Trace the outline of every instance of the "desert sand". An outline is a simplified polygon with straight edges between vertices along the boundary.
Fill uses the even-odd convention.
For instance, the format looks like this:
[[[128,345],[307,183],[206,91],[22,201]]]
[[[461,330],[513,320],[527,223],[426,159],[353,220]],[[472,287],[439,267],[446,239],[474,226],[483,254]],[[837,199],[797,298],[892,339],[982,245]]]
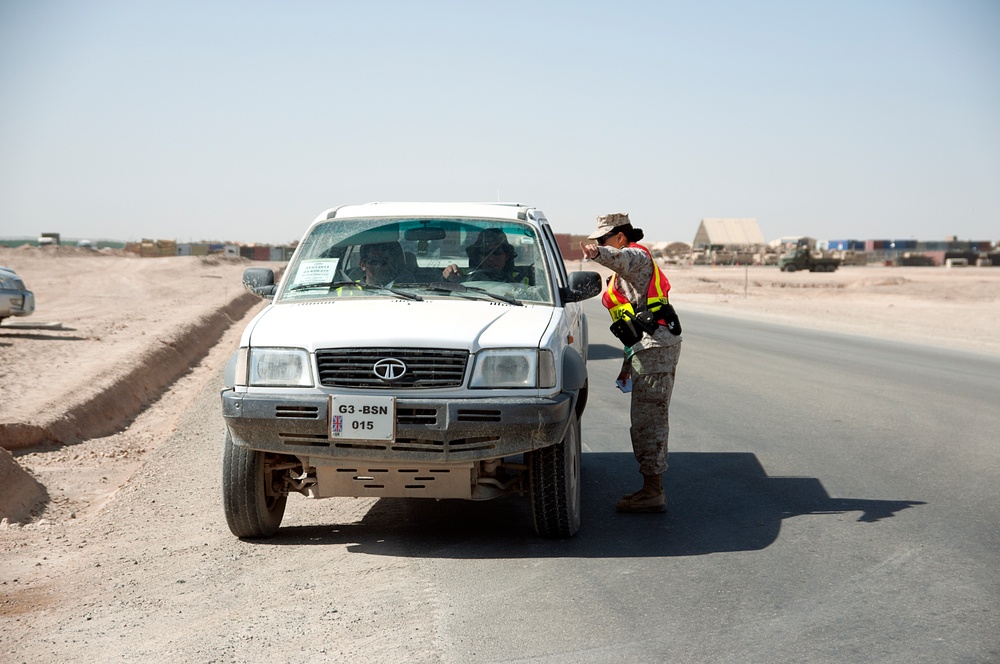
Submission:
[[[36,294],[37,308],[32,317],[5,320],[0,329],[0,448],[0,473],[0,516],[11,522],[61,518],[95,511],[139,468],[144,454],[175,427],[177,415],[159,397],[170,386],[175,409],[186,403],[184,393],[196,394],[235,348],[243,325],[264,303],[241,287],[241,273],[251,262],[217,257],[140,258],[120,253],[63,248],[0,249],[0,264],[14,268]],[[845,267],[834,273],[783,273],[772,267],[665,267],[673,286],[671,298],[683,319],[684,311],[702,311],[1000,356],[1000,268],[935,268]],[[602,269],[591,262],[572,262],[568,269]]]

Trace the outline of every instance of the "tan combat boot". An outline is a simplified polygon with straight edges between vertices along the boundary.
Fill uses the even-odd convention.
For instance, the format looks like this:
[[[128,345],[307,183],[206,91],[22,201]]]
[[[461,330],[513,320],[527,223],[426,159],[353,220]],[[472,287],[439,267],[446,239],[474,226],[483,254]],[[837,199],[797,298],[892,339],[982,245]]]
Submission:
[[[666,504],[661,475],[644,476],[643,488],[636,492],[622,497],[616,504],[616,510],[620,512],[638,513],[647,512],[660,513],[666,511]]]

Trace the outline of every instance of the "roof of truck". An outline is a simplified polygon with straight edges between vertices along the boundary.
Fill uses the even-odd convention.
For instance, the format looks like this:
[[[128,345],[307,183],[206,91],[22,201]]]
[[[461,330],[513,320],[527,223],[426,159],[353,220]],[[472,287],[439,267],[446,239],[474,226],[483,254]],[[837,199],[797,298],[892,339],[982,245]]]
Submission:
[[[315,221],[336,218],[410,217],[443,217],[476,218],[545,221],[544,213],[532,207],[516,203],[462,202],[373,202],[359,205],[347,205],[326,210]]]

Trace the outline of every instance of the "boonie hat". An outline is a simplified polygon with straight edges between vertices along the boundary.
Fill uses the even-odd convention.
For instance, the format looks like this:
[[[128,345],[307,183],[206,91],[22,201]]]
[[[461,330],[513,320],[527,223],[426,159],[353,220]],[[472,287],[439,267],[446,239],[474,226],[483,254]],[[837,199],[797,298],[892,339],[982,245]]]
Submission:
[[[616,228],[630,224],[628,213],[613,213],[597,217],[598,225],[594,233],[588,236],[588,239],[597,239],[606,235]]]
[[[509,258],[516,258],[518,255],[514,248],[510,243],[506,235],[502,229],[498,228],[486,228],[481,231],[474,242],[467,247],[466,251],[472,260],[479,262],[484,254],[490,253],[494,251],[498,248],[502,248]]]

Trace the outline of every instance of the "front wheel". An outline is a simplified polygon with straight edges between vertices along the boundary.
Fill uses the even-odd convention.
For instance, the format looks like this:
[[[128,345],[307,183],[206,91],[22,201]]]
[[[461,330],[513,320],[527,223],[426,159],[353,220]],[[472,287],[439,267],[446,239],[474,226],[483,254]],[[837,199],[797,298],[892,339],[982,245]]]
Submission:
[[[578,531],[581,521],[581,486],[580,477],[581,445],[579,417],[574,413],[568,425],[562,441],[556,445],[533,451],[528,456],[530,491],[534,528],[540,536],[548,538],[569,538]]]
[[[229,528],[234,535],[241,538],[263,538],[272,536],[277,532],[284,514],[288,494],[281,492],[279,487],[274,487],[273,483],[277,477],[264,452],[248,449],[235,445],[227,427],[224,445],[223,472],[222,484],[224,509]]]

